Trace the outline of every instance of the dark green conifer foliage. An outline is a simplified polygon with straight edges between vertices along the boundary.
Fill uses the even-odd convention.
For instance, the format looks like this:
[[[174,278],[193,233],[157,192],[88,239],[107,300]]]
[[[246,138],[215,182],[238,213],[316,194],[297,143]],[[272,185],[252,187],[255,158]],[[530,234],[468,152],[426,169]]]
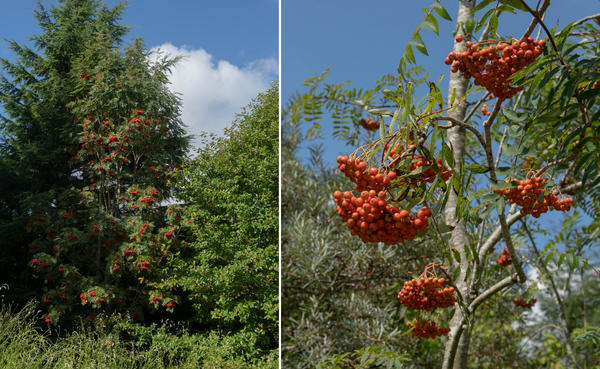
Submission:
[[[42,32],[31,38],[33,45],[23,45],[8,40],[10,48],[15,54],[15,60],[1,59],[2,71],[0,78],[0,106],[3,110],[0,119],[0,205],[0,267],[4,272],[3,282],[7,282],[11,288],[10,293],[23,299],[31,298],[31,293],[20,287],[32,284],[22,267],[28,256],[27,251],[17,245],[27,244],[31,236],[24,234],[25,218],[31,211],[22,201],[24,194],[45,192],[51,189],[64,188],[78,181],[72,174],[77,171],[69,159],[71,155],[63,149],[77,142],[76,127],[72,125],[73,115],[66,106],[73,100],[74,80],[71,76],[74,62],[90,42],[100,33],[107,35],[111,45],[119,45],[129,28],[119,23],[124,4],[109,9],[99,0],[62,0],[56,8],[46,9],[40,4],[34,13]]]

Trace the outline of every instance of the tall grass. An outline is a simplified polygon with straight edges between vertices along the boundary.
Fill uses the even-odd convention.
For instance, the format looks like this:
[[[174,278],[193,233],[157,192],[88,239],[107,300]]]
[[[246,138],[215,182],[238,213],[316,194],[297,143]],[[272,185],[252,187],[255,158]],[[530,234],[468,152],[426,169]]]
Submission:
[[[44,331],[36,326],[36,313],[34,304],[29,304],[23,310],[15,311],[8,307],[0,307],[0,369],[90,369],[94,368],[111,369],[163,369],[172,368],[193,369],[204,368],[208,369],[227,368],[277,368],[277,358],[251,363],[243,360],[242,349],[236,340],[214,334],[200,335],[184,335],[172,336],[163,331],[154,334],[150,342],[142,346],[131,343],[122,342],[112,334],[83,327],[78,331],[63,337],[52,338],[48,331]]]

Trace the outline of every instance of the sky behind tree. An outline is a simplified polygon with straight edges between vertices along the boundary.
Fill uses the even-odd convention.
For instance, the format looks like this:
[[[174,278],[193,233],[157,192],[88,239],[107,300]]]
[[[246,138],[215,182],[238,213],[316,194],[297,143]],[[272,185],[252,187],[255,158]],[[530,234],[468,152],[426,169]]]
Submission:
[[[123,14],[123,24],[131,26],[131,30],[124,41],[129,42],[135,37],[143,38],[148,48],[160,49],[171,55],[181,55],[186,57],[175,67],[171,80],[173,90],[182,94],[183,105],[182,118],[190,133],[197,134],[203,130],[219,134],[234,120],[236,113],[260,92],[266,91],[274,81],[278,81],[278,0],[257,0],[252,2],[237,0],[209,1],[184,1],[166,2],[158,0],[130,0]],[[29,38],[40,31],[33,13],[36,6],[36,0],[8,1],[1,5],[5,18],[0,25],[0,37],[31,45]],[[0,56],[13,61],[14,55],[8,48],[7,42],[0,42]],[[42,4],[48,8],[57,4],[57,0],[42,0]],[[106,5],[111,6],[118,4],[118,0],[107,0]]]

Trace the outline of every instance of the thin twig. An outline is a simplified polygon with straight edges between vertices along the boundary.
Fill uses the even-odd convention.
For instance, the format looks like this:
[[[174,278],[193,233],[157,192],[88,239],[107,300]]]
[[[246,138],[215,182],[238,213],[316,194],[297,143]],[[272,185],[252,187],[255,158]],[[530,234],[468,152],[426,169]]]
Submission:
[[[496,175],[494,163],[493,158],[492,145],[491,130],[491,126],[499,112],[503,101],[497,100],[494,109],[484,124],[485,144],[485,150],[486,158],[488,162],[488,166],[490,170],[490,178],[496,182]]]
[[[600,13],[598,13],[593,15],[585,17],[573,23],[572,27],[574,28],[575,27],[589,20],[600,18]]]
[[[498,212],[498,217],[500,224],[502,234],[506,244],[507,249],[513,262],[513,266],[519,278],[519,283],[524,283],[526,280],[526,276],[523,270],[519,259],[517,256],[512,240],[509,229],[503,209]]]
[[[496,293],[504,288],[513,284],[518,281],[518,275],[514,273],[509,276],[503,279],[492,286],[483,292],[472,301],[469,306],[469,310],[471,313],[482,303]]]
[[[491,93],[489,92],[487,92],[474,106],[472,110],[465,116],[464,121],[466,122],[470,121],[469,120],[474,114],[482,103],[487,100]]]
[[[438,120],[448,121],[453,124],[449,126],[442,125],[438,125],[438,128],[447,129],[451,128],[455,126],[459,126],[464,128],[472,132],[476,136],[485,150],[485,141],[483,137],[479,131],[474,127],[466,123],[455,118],[451,117],[443,116],[445,117],[435,117],[431,120]]]
[[[535,177],[538,177],[551,167],[570,161],[578,157],[580,153],[575,153],[568,156],[566,157],[549,163],[536,172]]]
[[[568,65],[559,53],[557,46],[551,33],[538,14],[532,9],[529,6],[525,1],[526,0],[520,0],[520,1],[527,9],[538,21],[545,31],[551,43],[552,47],[555,52],[557,57],[566,68]]]
[[[523,40],[527,39],[531,34],[537,25],[538,23],[538,18],[534,16],[531,22],[523,36],[522,39]],[[539,10],[536,10],[536,13],[540,14],[540,18],[544,19],[543,18],[545,14],[546,10],[550,4],[550,0],[544,0],[544,2]]]

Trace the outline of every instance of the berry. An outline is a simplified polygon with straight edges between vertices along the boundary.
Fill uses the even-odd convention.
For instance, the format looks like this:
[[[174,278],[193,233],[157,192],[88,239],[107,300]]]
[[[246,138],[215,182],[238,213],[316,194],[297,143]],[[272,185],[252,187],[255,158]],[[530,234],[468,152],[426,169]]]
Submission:
[[[510,98],[523,87],[513,87],[509,80],[510,76],[533,62],[542,52],[545,40],[536,41],[530,37],[526,41],[510,44],[502,42],[485,47],[483,43],[472,44],[469,40],[465,44],[467,51],[457,53],[451,52],[444,60],[447,65],[451,65],[451,71],[456,72],[460,71],[466,79],[473,77],[475,84],[484,87],[495,96],[502,100]],[[462,42],[462,36],[457,35],[456,42]]]
[[[422,218],[418,218],[411,216],[408,210],[389,205],[385,198],[387,194],[383,191],[377,192],[373,190],[369,191],[363,191],[359,197],[355,197],[351,192],[346,192],[343,197],[338,193],[334,194],[334,198],[337,205],[337,210],[343,221],[346,222],[350,230],[351,234],[356,235],[365,242],[383,242],[387,244],[395,244],[414,239],[419,232],[425,231],[428,225],[428,218],[422,214]]]
[[[403,288],[398,294],[398,298],[401,303],[411,309],[430,311],[434,308],[446,308],[454,306],[456,301],[454,295],[454,288],[450,287],[442,288],[445,282],[445,278],[429,277],[418,277],[420,278],[405,282]]]
[[[380,128],[380,122],[376,120],[373,120],[369,118],[361,118],[360,121],[361,126],[365,129],[369,131],[375,131]]]
[[[430,338],[435,338],[439,336],[447,336],[450,331],[450,328],[437,326],[435,322],[427,320],[417,319],[419,320],[410,321],[406,323],[407,328],[412,328],[412,335],[416,337],[429,339]]]
[[[507,249],[503,249],[501,253],[501,256],[497,259],[497,263],[502,266],[506,266],[511,264],[512,262],[510,255]]]
[[[519,298],[515,298],[513,301],[514,305],[520,307],[528,309],[529,309],[538,301],[534,298],[533,298],[528,302],[523,299]]]
[[[522,180],[512,180],[506,179],[506,183],[512,183],[513,187],[497,189],[493,191],[508,198],[509,203],[514,203],[522,207],[519,211],[523,214],[532,214],[533,217],[537,218],[543,213],[547,212],[551,205],[555,210],[564,211],[569,211],[573,202],[572,198],[557,199],[557,196],[551,193],[543,195],[546,190],[545,186],[547,179],[539,177],[533,177]]]

